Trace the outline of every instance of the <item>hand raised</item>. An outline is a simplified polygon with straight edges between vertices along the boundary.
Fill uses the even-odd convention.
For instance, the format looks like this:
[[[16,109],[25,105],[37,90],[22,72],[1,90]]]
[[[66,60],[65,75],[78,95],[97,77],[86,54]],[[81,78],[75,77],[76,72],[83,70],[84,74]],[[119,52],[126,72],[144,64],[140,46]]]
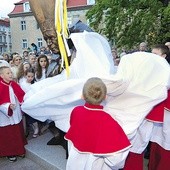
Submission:
[[[10,104],[10,106],[9,106],[11,110],[15,110],[16,106],[15,104]]]

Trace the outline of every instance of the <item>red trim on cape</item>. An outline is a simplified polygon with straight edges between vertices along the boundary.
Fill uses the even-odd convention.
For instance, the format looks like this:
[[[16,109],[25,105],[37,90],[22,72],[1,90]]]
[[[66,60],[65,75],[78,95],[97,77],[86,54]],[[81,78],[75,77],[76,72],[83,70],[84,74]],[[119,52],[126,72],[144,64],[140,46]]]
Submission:
[[[66,139],[71,141],[76,149],[81,152],[85,153],[102,154],[108,154],[121,151],[131,146],[131,145],[128,139],[123,130],[117,122],[107,113],[103,111],[103,106],[95,105],[96,106],[92,105],[86,103],[85,106],[79,106],[74,108],[71,114],[70,123],[70,128],[65,136]]]
[[[25,93],[21,88],[16,82],[12,81],[9,83],[4,82],[1,78],[0,83],[0,96],[1,100],[0,101],[0,105],[6,103],[10,103],[10,99],[9,88],[10,85],[13,89],[14,93],[17,98],[20,104],[21,102],[22,104]]]

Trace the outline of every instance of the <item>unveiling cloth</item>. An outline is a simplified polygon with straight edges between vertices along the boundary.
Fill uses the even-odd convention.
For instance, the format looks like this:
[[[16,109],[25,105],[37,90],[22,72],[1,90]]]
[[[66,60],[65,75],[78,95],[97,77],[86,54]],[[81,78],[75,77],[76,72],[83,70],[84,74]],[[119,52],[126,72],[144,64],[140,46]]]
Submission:
[[[73,108],[78,105],[84,105],[83,100],[80,99],[83,86],[86,80],[91,77],[98,77],[102,78],[106,85],[108,90],[106,101],[103,103],[105,111],[109,113],[121,126],[130,139],[134,136],[137,129],[147,115],[155,105],[166,99],[168,90],[170,86],[170,69],[168,64],[165,59],[155,54],[144,52],[137,52],[123,56],[117,69],[117,73],[115,73],[115,69],[110,47],[106,39],[94,32],[85,32],[81,33],[75,33],[71,34],[71,38],[76,49],[76,57],[73,61],[70,67],[70,77],[66,77],[65,71],[54,77],[46,79],[32,85],[30,91],[26,93],[22,107],[23,111],[38,120],[43,121],[48,119],[53,120],[58,128],[66,132],[68,131],[69,127],[70,114]]]
[[[59,75],[49,78],[42,80],[31,85],[31,91],[27,92],[24,98],[24,102],[22,106],[23,111],[28,114],[32,117],[41,121],[50,120],[57,120],[57,127],[66,132],[69,127],[69,119],[71,111],[75,106],[80,105],[84,103],[81,99],[81,94],[82,88],[86,79],[92,76],[103,75],[109,75],[115,73],[114,63],[112,57],[111,50],[109,45],[105,38],[98,34],[93,32],[94,33],[83,32],[85,33],[77,33],[71,34],[71,38],[75,45],[77,51],[76,54],[77,54],[70,67],[70,76],[67,78],[65,70]],[[55,110],[57,105],[59,110]],[[61,87],[65,87],[62,91]],[[90,41],[92,43],[86,43]],[[60,99],[57,97],[60,96]],[[58,101],[58,104],[55,102]],[[48,104],[46,103],[48,100]]]

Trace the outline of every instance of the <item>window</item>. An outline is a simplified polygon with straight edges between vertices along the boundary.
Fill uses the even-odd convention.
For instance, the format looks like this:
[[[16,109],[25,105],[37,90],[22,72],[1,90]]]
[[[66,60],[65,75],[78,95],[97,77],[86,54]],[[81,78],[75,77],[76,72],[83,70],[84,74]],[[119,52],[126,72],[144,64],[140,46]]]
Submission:
[[[27,39],[23,39],[22,42],[22,48],[25,48],[23,49],[28,48],[28,44]]]
[[[26,30],[26,21],[21,21],[21,30]]]
[[[8,35],[8,38],[10,44],[11,42],[11,35]]]
[[[38,46],[39,48],[43,46],[42,38],[38,38]]]
[[[70,16],[68,16],[68,25],[70,26],[72,23],[72,17]]]
[[[73,21],[72,19],[73,23],[74,23],[78,21],[79,21],[79,17],[81,16],[77,15],[73,15]]]
[[[2,43],[2,36],[0,36],[0,43]]]
[[[0,47],[0,53],[3,53],[3,49],[4,48]]]
[[[87,5],[94,5],[95,4],[95,0],[87,0]]]
[[[26,2],[23,4],[24,8],[24,12],[29,12],[30,11],[30,7],[29,2]]]
[[[4,43],[6,43],[6,36],[4,36]]]

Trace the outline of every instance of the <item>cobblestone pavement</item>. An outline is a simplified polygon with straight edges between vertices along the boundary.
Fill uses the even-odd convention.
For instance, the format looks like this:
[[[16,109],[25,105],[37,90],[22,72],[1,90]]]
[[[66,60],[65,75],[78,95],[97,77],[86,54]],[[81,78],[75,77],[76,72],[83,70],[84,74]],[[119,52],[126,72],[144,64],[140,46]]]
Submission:
[[[27,158],[17,158],[19,159],[15,162],[8,162],[10,161],[6,158],[0,158],[0,170],[46,170],[39,165]]]

